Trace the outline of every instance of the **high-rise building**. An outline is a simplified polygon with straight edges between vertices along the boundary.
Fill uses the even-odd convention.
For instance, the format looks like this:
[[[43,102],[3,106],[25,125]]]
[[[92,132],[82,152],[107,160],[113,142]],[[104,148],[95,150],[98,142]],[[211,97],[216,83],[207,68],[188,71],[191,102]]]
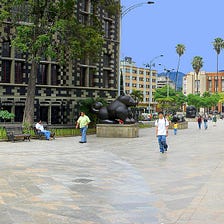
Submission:
[[[101,56],[96,62],[86,59],[72,61],[70,59],[65,66],[61,66],[55,61],[48,58],[43,58],[39,64],[36,83],[35,112],[35,120],[42,120],[50,124],[72,124],[78,115],[79,109],[79,100],[91,97],[95,98],[100,97],[110,100],[115,98],[117,94],[117,78],[119,66],[119,15],[111,15],[102,8],[98,8],[98,17],[102,24],[102,29],[104,32],[104,45]],[[4,23],[0,28],[0,86],[1,108],[5,109],[15,114],[14,122],[20,122],[22,121],[27,89],[28,78],[31,71],[31,66],[26,53],[20,53],[11,45],[12,37],[14,34],[14,30],[9,23]],[[74,10],[80,23],[86,23],[92,15],[92,0],[77,0],[76,8]]]
[[[131,94],[134,89],[142,91],[143,95],[143,101],[139,104],[148,108],[150,103],[150,105],[151,109],[155,107],[155,103],[153,98],[153,94],[156,89],[157,70],[152,70],[152,75],[151,79],[152,83],[150,83],[150,73],[151,73],[149,68],[145,68],[137,67],[135,63],[132,59],[131,57],[125,57],[121,62],[121,69],[123,77],[124,83],[124,92],[127,94]],[[150,102],[150,90],[152,94],[152,101]]]

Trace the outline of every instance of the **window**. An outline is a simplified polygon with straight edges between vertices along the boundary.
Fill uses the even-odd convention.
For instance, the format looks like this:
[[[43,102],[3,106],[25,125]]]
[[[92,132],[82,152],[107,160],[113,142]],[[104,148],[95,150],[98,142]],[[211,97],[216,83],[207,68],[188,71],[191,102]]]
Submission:
[[[48,109],[50,109],[46,106],[41,106],[40,109],[40,118],[37,120],[42,120],[43,122],[47,122],[48,124]]]
[[[108,54],[104,54],[103,60],[104,62],[104,67],[110,67],[110,55]]]
[[[139,73],[140,74],[144,74],[144,72],[140,70]]]
[[[86,78],[87,68],[83,67],[81,68],[80,77],[80,86],[86,86]]]
[[[103,72],[103,87],[105,88],[109,88],[109,71],[105,70]]]
[[[52,64],[51,67],[51,85],[57,85],[58,83],[59,68],[59,66],[55,64]]]
[[[2,65],[1,78],[1,82],[4,83],[10,83],[10,79],[11,65],[11,61],[6,60],[2,60]]]
[[[196,93],[199,93],[200,91],[200,80],[195,80],[195,89]]]
[[[95,71],[97,71],[93,68],[90,68],[89,71],[89,87],[94,87],[94,81]]]
[[[137,70],[132,70],[132,73],[137,74]]]
[[[212,80],[208,80],[208,90],[211,91],[212,89]]]
[[[14,117],[15,121],[16,122],[22,122],[23,120],[24,106],[15,106],[15,119]]]
[[[139,81],[144,81],[144,78],[139,78]]]
[[[23,62],[15,62],[15,82],[16,84],[20,84],[23,83]]]
[[[23,55],[21,51],[17,49],[15,51],[15,58],[22,59],[23,57]]]
[[[88,0],[82,0],[81,3],[81,10],[85,12],[88,12]]]
[[[222,93],[224,90],[224,79],[222,79]]]
[[[106,38],[110,38],[110,33],[111,35],[110,28],[111,30],[111,25],[110,21],[105,20],[104,26],[105,36]]]
[[[137,84],[132,84],[132,87],[137,87]]]
[[[137,77],[132,77],[132,80],[137,80]]]
[[[2,43],[2,57],[10,57],[11,53],[11,49],[10,42],[8,41],[6,41]]]
[[[83,25],[88,25],[88,15],[82,14],[80,14],[80,23],[85,24]]]
[[[130,69],[127,69],[126,67],[126,73],[130,73]]]
[[[125,86],[128,87],[130,86],[130,83],[126,83]]]
[[[47,68],[47,64],[39,64],[38,68],[37,77],[37,84],[42,85],[46,85],[47,83],[47,74],[48,70]]]
[[[58,106],[52,106],[51,109],[51,124],[59,124],[60,122],[60,107]]]

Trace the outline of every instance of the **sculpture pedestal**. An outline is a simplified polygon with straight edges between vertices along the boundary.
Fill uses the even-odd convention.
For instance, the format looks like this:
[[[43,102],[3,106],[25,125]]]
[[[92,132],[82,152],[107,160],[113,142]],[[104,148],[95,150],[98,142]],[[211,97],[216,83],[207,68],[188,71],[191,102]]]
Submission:
[[[96,131],[96,135],[97,137],[114,138],[134,138],[139,137],[139,128],[138,124],[97,124]]]

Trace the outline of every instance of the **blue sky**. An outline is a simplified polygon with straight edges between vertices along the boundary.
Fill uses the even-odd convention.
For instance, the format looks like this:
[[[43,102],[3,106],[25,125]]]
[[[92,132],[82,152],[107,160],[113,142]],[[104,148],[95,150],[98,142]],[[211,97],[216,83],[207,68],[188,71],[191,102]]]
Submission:
[[[224,0],[155,0],[155,4],[142,6],[131,11],[122,19],[121,48],[121,58],[128,56],[132,57],[138,66],[143,66],[143,64],[148,62],[157,55],[164,54],[164,57],[156,60],[157,64],[155,68],[160,72],[163,70],[161,66],[158,66],[159,63],[170,69],[177,67],[177,59],[178,59],[175,48],[178,43],[184,44],[186,47],[186,51],[181,60],[181,66],[180,71],[186,73],[192,71],[191,62],[194,56],[199,56],[203,57],[204,65],[203,70],[211,72],[212,71],[216,71],[216,54],[213,48],[212,43],[216,37],[220,37],[224,39],[224,27],[223,22],[224,4]],[[134,4],[144,2],[144,0],[121,0],[124,9]],[[224,50],[220,55],[220,61],[219,66],[220,70],[224,70]]]

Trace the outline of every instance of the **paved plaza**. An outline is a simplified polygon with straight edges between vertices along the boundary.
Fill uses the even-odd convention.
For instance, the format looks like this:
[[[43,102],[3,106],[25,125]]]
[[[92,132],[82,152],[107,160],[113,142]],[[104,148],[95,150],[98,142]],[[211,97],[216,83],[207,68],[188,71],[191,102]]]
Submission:
[[[94,135],[88,137],[88,144],[78,144],[79,137],[59,138],[51,141],[39,140],[33,140],[29,142],[18,142],[14,143],[0,142],[0,166],[1,170],[0,183],[0,224],[7,224],[224,224],[224,121],[219,120],[215,128],[210,122],[208,131],[197,129],[196,123],[190,123],[188,130],[180,130],[175,137],[171,131],[168,139],[169,147],[167,154],[160,155],[154,129],[140,129],[140,137],[135,139],[114,139],[98,138]]]

